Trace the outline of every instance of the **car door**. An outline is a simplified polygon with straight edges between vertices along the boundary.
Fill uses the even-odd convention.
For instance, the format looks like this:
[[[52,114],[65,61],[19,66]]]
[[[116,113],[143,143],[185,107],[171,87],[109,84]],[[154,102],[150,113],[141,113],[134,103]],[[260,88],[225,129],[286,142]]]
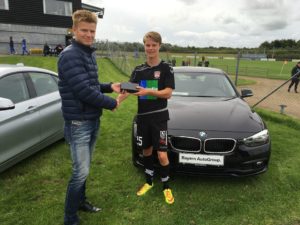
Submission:
[[[61,138],[63,133],[63,120],[61,110],[61,99],[58,90],[58,80],[57,76],[45,73],[39,72],[27,72],[32,82],[36,92],[36,98],[35,98],[40,115],[39,121],[41,126],[40,129],[41,140],[47,142],[57,138],[57,137]]]
[[[30,96],[27,84],[23,73],[13,73],[15,74],[10,74],[0,79],[0,97],[8,98],[13,101],[15,105],[14,109],[4,111],[0,111],[0,164],[5,162],[20,154],[24,154],[28,149],[40,141],[39,129],[39,125],[37,122],[39,118],[39,113],[37,109],[37,103],[35,99],[30,99]]]

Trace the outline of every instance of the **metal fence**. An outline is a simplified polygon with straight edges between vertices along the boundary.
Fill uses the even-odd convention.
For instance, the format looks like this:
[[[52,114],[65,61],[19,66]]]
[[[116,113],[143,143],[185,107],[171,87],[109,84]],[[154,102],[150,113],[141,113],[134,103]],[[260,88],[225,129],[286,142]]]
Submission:
[[[267,68],[256,67],[254,61],[253,66],[239,67],[238,72],[238,79],[246,80],[246,84],[237,86],[238,90],[245,89],[251,89],[254,95],[252,97],[244,99],[252,106],[268,109],[276,112],[288,115],[293,117],[300,118],[300,93],[295,93],[293,88],[289,93],[288,91],[288,87],[290,83],[288,80],[290,76],[285,80],[283,80],[279,73],[275,74]],[[129,77],[135,66],[136,66],[146,61],[145,54],[142,52],[128,52],[118,48],[113,49],[109,46],[105,46],[105,49],[101,49],[97,54],[108,57],[114,64],[117,67]],[[229,74],[232,79],[235,79],[236,67],[231,65],[212,63],[208,66],[222,69]],[[172,55],[168,54],[161,54],[162,59],[171,63]],[[190,62],[189,66],[195,66],[199,65],[197,59],[189,58]],[[181,65],[185,59],[181,58],[177,58],[177,65]],[[277,76],[282,79],[276,79]],[[272,79],[268,78],[272,76]]]

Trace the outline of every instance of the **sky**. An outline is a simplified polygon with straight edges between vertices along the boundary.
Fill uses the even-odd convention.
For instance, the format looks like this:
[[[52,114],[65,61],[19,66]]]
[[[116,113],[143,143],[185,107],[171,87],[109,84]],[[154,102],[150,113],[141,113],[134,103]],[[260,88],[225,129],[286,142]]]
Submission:
[[[257,47],[265,41],[288,39],[300,40],[300,0],[150,0],[83,0],[81,2],[105,9],[104,17],[98,22],[96,40],[103,40],[125,42],[142,42],[143,35],[149,31],[156,31],[161,34],[163,42],[185,47],[187,46],[204,47],[231,47],[235,48],[250,47],[248,48]]]

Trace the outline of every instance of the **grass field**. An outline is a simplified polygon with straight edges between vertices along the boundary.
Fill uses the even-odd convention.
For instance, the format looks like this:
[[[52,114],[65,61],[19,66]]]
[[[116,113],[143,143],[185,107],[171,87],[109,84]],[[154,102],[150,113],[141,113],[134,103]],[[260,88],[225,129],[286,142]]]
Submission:
[[[239,65],[239,70],[238,72],[239,76],[250,76],[267,78],[274,79],[279,79],[286,80],[290,78],[291,74],[291,69],[295,66],[295,62],[271,61],[267,61],[249,60],[241,59]],[[129,75],[134,67],[139,64],[144,63],[145,59],[142,53],[139,58],[134,58],[132,54],[126,54],[126,58],[124,55],[115,55],[111,58],[117,66],[122,69],[125,73]],[[210,62],[209,66],[222,69],[230,75],[235,76],[236,72],[237,59],[225,59],[234,57],[231,55],[227,56],[223,56],[223,59],[215,58],[207,58],[208,57],[213,57],[204,55],[206,58]],[[161,58],[167,61],[172,59],[172,57],[176,59],[176,66],[181,66],[182,61],[190,60],[192,65],[197,65],[198,61],[201,60],[201,57],[195,60],[193,54],[171,54],[161,53]]]
[[[14,56],[1,56],[0,59],[0,64],[13,64],[22,63],[27,66],[35,66],[51,70],[57,72],[57,57],[51,57],[31,56],[18,56],[12,55]]]
[[[189,177],[173,175],[171,184],[174,191],[175,199],[174,205],[169,206],[164,201],[159,180],[155,179],[155,187],[145,196],[140,198],[135,195],[136,190],[144,181],[143,172],[132,165],[130,141],[131,121],[136,109],[136,101],[135,97],[129,97],[116,112],[105,111],[101,121],[101,130],[97,143],[89,179],[87,193],[92,202],[102,206],[103,212],[95,214],[79,213],[83,225],[201,225],[300,225],[300,194],[299,190],[300,182],[300,162],[299,137],[300,121],[292,119],[286,116],[261,110],[259,112],[265,120],[269,128],[272,141],[272,152],[269,170],[262,175],[240,179],[232,178]],[[68,147],[64,141],[60,141],[18,164],[12,168],[0,174],[0,225],[62,225],[64,202],[66,188],[71,171],[71,163]],[[107,60],[103,59],[98,61],[101,81],[118,81],[129,79]],[[55,68],[56,58],[30,57],[24,57],[25,64]],[[20,59],[11,57],[9,60],[14,63]]]
[[[239,79],[244,79],[243,76],[264,77],[262,78],[279,79],[286,80],[290,78],[291,74],[291,69],[295,66],[295,62],[286,62],[286,64],[282,61],[262,61],[240,60],[239,67]],[[0,57],[0,63],[11,63],[9,64],[20,62],[24,63],[26,65],[35,65],[55,71],[57,70],[56,64],[57,58],[55,57],[26,56],[8,56],[6,57]],[[127,54],[126,57],[120,56],[115,55],[112,60],[118,68],[125,72],[125,74],[129,76],[136,65],[142,64],[145,60],[142,53],[138,59],[134,58],[132,54]],[[214,59],[209,59],[210,63],[209,67],[214,67],[219,68],[223,70],[233,77],[235,77],[236,73],[236,60],[230,59],[216,59],[212,58]],[[171,59],[173,54],[168,54],[162,53],[161,55],[162,59],[166,60]],[[182,59],[186,60],[188,56],[192,57],[192,55],[184,54],[177,54],[183,57]],[[177,58],[177,66],[180,66],[181,58],[178,57]],[[190,58],[192,62],[193,64],[193,58]]]
[[[241,59],[239,65],[239,73],[242,77],[243,75],[248,76],[253,76],[270,78],[277,79],[282,79],[287,80],[290,76],[291,70],[296,64],[296,62],[292,62],[274,61],[275,62],[269,61],[249,60]],[[162,54],[163,59],[172,59],[175,55],[177,63],[177,66],[181,65],[182,60],[190,60],[193,65],[197,64],[203,55],[210,63],[209,66],[218,68],[222,69],[231,75],[236,75],[236,63],[237,65],[236,55],[230,55],[208,54],[204,54],[198,53],[196,60],[194,54]]]

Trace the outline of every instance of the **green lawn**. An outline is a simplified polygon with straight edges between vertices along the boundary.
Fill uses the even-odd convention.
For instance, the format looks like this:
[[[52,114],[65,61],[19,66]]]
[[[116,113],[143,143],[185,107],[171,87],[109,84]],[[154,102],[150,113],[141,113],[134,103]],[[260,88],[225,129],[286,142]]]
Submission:
[[[239,68],[238,72],[239,76],[250,76],[286,80],[290,78],[291,74],[291,69],[295,66],[296,62],[287,62],[286,64],[282,61],[268,61],[248,60],[242,59],[239,64]],[[135,66],[144,62],[145,60],[144,55],[141,53],[139,58],[133,58],[133,54],[127,53],[125,58],[123,54],[118,54],[114,55],[113,60],[116,65],[129,75],[134,67]],[[207,58],[210,56],[204,55],[206,58],[210,62],[209,66],[222,69],[230,75],[235,76],[236,72],[237,59],[226,59],[226,57],[234,57],[231,55],[228,56],[224,55],[223,59],[215,58]],[[161,58],[167,61],[168,59],[171,60],[175,56],[177,62],[176,65],[180,67],[183,60],[191,60],[191,65],[195,65],[195,61],[193,54],[171,54],[161,53]],[[201,57],[196,59],[196,65],[201,58]],[[202,55],[199,53],[198,57]],[[216,58],[219,55],[215,55]]]
[[[57,57],[52,57],[32,56],[24,56],[18,55],[20,56],[11,55],[13,56],[1,56],[0,59],[0,64],[13,64],[22,63],[27,66],[35,66],[51,70],[57,72]]]
[[[239,75],[242,76],[250,76],[267,78],[276,79],[281,79],[286,80],[290,78],[292,69],[295,65],[297,63],[293,62],[288,62],[285,65],[283,61],[260,61],[244,60],[240,60],[239,67]],[[236,64],[237,64],[236,60],[216,59],[212,59],[210,65],[212,67],[216,67],[222,69],[231,75],[235,75],[236,73]]]
[[[264,118],[269,128],[272,140],[272,155],[268,171],[262,175],[239,179],[231,178],[189,177],[174,175],[171,184],[174,191],[175,201],[174,205],[167,205],[164,201],[160,183],[156,178],[154,188],[145,197],[137,197],[135,193],[137,189],[144,181],[143,172],[132,165],[130,141],[131,121],[136,109],[136,101],[135,97],[129,97],[116,112],[105,111],[101,121],[101,130],[96,147],[89,179],[87,192],[90,200],[103,208],[103,212],[95,214],[79,213],[83,225],[188,225],[296,225],[300,223],[300,194],[299,190],[300,182],[300,164],[299,137],[300,122],[282,115],[261,110],[258,111]],[[64,142],[60,141],[18,164],[0,175],[0,224],[7,225],[62,225],[65,193],[71,170],[71,163],[68,147]],[[128,80],[126,76],[122,75],[119,70],[112,66],[108,60],[98,60],[100,71],[101,81],[113,81]],[[32,57],[31,63],[38,62],[49,68],[54,68],[55,58],[44,62],[43,57]]]

